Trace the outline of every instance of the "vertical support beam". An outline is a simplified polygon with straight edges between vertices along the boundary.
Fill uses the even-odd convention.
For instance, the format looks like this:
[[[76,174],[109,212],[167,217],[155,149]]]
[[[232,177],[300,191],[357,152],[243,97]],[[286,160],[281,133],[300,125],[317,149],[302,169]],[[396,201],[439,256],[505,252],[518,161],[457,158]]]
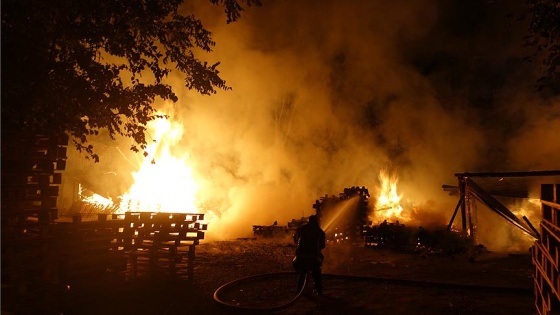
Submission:
[[[187,272],[188,280],[191,282],[195,281],[194,280],[194,273],[195,253],[195,245],[190,245],[189,248],[188,258],[187,267]]]
[[[128,264],[130,267],[130,271],[128,275],[129,279],[135,279],[137,276],[138,271],[137,264],[137,258],[138,258],[135,251],[131,251],[128,255]]]
[[[124,251],[128,251],[132,249],[133,244],[133,240],[135,237],[134,233],[137,228],[137,222],[133,222],[135,221],[133,216],[131,212],[126,212],[125,215],[124,220],[124,224],[122,232],[122,243],[123,249]]]
[[[461,209],[462,229],[463,233],[466,233],[467,229],[467,225],[466,204],[466,200],[467,196],[466,187],[466,182],[464,177],[460,175],[459,179],[460,197],[462,200],[461,205]]]
[[[467,202],[467,213],[468,217],[469,235],[470,240],[474,243],[476,243],[476,230],[475,226],[474,221],[476,218],[476,207],[477,207],[475,198],[470,198],[471,196],[470,195],[466,197],[469,198]]]
[[[547,201],[552,203],[559,204],[560,202],[560,184],[542,184],[541,187],[541,200]],[[546,204],[542,204],[542,211],[543,219],[546,220],[556,226],[560,226],[560,215],[558,215],[558,211],[556,211],[550,206]]]

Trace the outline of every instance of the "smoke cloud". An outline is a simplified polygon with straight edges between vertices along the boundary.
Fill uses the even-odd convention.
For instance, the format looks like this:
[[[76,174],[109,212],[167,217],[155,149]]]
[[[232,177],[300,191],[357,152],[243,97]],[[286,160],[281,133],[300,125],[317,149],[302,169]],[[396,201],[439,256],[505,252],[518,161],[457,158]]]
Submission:
[[[210,62],[220,61],[221,75],[233,89],[208,97],[186,90],[179,76],[171,78],[180,99],[170,116],[184,124],[185,132],[176,152],[187,153],[200,187],[200,200],[221,219],[210,225],[209,237],[222,238],[245,236],[252,232],[251,225],[281,224],[314,213],[312,205],[321,195],[340,193],[345,187],[367,186],[374,197],[380,169],[387,169],[399,176],[399,191],[407,201],[415,204],[427,213],[416,218],[449,219],[457,201],[441,190],[442,183],[456,184],[456,172],[560,169],[560,142],[555,139],[560,130],[560,101],[556,98],[544,98],[532,91],[537,73],[534,65],[519,62],[527,53],[522,46],[524,26],[505,16],[520,11],[510,2],[472,1],[358,1],[305,1],[266,1],[261,8],[248,8],[239,21],[226,26],[223,12],[203,1],[188,5],[213,33],[217,45],[213,53],[205,56]],[[125,174],[135,170],[129,152],[117,151],[113,142],[101,156],[100,169]],[[112,179],[113,186],[128,186],[131,180],[129,175]]]

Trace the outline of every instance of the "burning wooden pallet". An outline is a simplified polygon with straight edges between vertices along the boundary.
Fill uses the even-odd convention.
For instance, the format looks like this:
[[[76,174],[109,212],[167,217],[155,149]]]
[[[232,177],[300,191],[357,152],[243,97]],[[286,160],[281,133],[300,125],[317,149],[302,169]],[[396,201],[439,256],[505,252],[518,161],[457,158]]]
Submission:
[[[401,249],[409,247],[412,243],[411,230],[397,221],[396,223],[392,223],[385,221],[378,225],[373,225],[364,227],[365,247],[387,247]]]
[[[204,214],[173,213],[127,212],[124,219],[125,223],[118,246],[124,250],[128,258],[129,276],[134,278],[141,274],[148,274],[152,276],[167,274],[173,278],[185,276],[192,281],[194,274],[195,248],[204,237],[207,224],[203,223]]]
[[[359,240],[361,241],[363,237],[363,227],[369,224],[368,215],[370,211],[368,206],[368,202],[370,195],[368,189],[364,187],[358,187],[345,188],[338,196],[332,196],[326,195],[315,202],[313,206],[327,235],[327,240],[335,242],[353,242]]]
[[[317,200],[313,206],[316,211],[316,215],[322,220],[322,225],[326,230],[327,236],[327,240],[336,242],[345,241],[355,241],[363,237],[363,227],[367,224],[372,224],[368,220],[368,214],[369,210],[368,205],[369,192],[367,188],[354,186],[355,187],[347,188],[338,196],[332,196],[326,195]],[[253,235],[267,238],[272,237],[284,237],[288,235],[293,235],[298,228],[308,222],[308,217],[303,217],[299,219],[293,219],[284,226],[279,226],[276,221],[271,225],[253,225]],[[351,211],[340,211],[340,204],[355,198],[357,203],[352,207]]]

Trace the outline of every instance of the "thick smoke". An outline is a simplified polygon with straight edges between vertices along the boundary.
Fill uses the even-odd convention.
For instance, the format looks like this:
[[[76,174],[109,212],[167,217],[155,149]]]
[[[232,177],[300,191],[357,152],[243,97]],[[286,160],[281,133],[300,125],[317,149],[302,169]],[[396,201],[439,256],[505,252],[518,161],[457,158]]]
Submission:
[[[536,73],[535,66],[519,62],[527,52],[522,49],[523,25],[505,16],[520,9],[504,2],[465,1],[266,1],[261,8],[249,8],[238,22],[226,26],[224,14],[217,8],[200,2],[188,5],[213,32],[217,45],[213,54],[205,56],[211,62],[220,61],[221,75],[233,89],[207,98],[186,90],[178,77],[173,82],[180,98],[172,116],[186,126],[180,150],[187,151],[201,187],[201,200],[221,218],[209,228],[214,238],[250,235],[252,224],[282,223],[313,213],[314,200],[326,194],[339,194],[346,186],[367,186],[374,196],[380,169],[387,169],[398,175],[400,194],[426,212],[417,218],[440,220],[450,218],[457,200],[441,190],[442,183],[456,184],[454,173],[468,171],[499,171],[559,168],[560,142],[554,138],[560,130],[560,107],[557,99],[543,99],[532,90]],[[129,164],[118,153],[111,162],[102,155],[102,163],[122,161],[119,170],[129,171]]]

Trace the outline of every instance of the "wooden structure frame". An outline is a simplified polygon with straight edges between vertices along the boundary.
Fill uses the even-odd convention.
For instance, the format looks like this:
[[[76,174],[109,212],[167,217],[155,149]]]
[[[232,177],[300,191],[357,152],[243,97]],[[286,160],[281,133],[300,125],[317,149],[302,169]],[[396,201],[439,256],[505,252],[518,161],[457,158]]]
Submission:
[[[535,304],[538,315],[560,314],[560,275],[559,271],[560,265],[560,184],[543,184],[541,188],[541,198],[542,220],[540,224],[541,231],[539,240],[534,243],[533,250],[533,264],[535,267],[534,282]]]
[[[452,229],[451,228],[459,209],[461,210],[462,231],[466,234],[469,239],[476,240],[476,232],[473,215],[473,207],[472,200],[475,198],[483,202],[493,211],[514,225],[533,237],[538,238],[538,234],[529,221],[525,218],[521,219],[516,216],[506,207],[476,183],[472,178],[501,178],[524,177],[535,177],[560,176],[560,170],[553,170],[549,171],[504,172],[460,173],[455,174],[458,180],[458,187],[443,185],[444,190],[458,190],[459,194],[459,200],[448,225],[448,229]]]

